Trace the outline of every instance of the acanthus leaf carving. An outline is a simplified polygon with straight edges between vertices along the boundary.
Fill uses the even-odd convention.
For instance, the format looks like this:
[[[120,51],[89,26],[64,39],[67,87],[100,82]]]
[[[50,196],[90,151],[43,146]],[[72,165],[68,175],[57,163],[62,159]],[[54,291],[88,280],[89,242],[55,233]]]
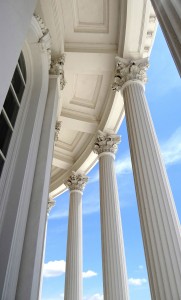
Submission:
[[[86,184],[88,181],[88,177],[86,175],[80,174],[76,174],[76,172],[72,171],[72,173],[65,183],[66,187],[69,188],[70,191],[76,190],[83,191],[83,188],[84,190]]]
[[[98,133],[96,140],[94,144],[94,148],[93,149],[94,153],[98,154],[98,155],[105,152],[109,152],[114,154],[117,152],[118,146],[116,146],[120,143],[121,139],[120,136],[119,136],[115,134],[105,133],[99,130]]]
[[[50,74],[53,75],[57,75],[59,76],[60,84],[60,88],[62,91],[66,83],[64,75],[64,68],[65,58],[65,54],[62,54],[59,58],[53,59],[52,59],[50,67]]]
[[[126,59],[118,57],[116,57],[116,68],[115,72],[114,81],[112,85],[112,89],[116,91],[120,91],[125,82],[132,80],[133,81],[138,80],[144,83],[144,85],[147,81],[147,76],[146,72],[149,66],[148,58],[139,59],[135,60]]]

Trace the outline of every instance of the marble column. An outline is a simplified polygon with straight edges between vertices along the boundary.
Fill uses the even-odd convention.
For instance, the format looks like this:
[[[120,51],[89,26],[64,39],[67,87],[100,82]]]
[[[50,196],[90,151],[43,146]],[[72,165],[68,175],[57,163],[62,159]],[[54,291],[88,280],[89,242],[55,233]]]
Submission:
[[[180,0],[173,0],[175,1],[167,0],[151,0],[154,9],[159,22],[167,42],[174,59],[179,72],[181,77],[181,4]]]
[[[70,192],[69,216],[68,229],[67,251],[66,264],[65,289],[64,294],[64,300],[82,300],[83,296],[82,291],[82,195],[84,187],[88,180],[86,176],[73,172],[69,178],[66,182],[65,185],[69,188]]]
[[[150,285],[152,298],[154,300],[168,300],[172,299],[177,300],[181,299],[181,244],[180,225],[166,171],[161,155],[156,135],[147,103],[144,90],[144,84],[147,80],[146,73],[148,66],[148,59],[143,59],[134,61],[116,58],[117,62],[115,78],[113,89],[118,91],[122,90],[124,101],[125,110],[128,133],[135,184],[139,211],[143,239],[147,265]]]
[[[41,300],[42,298],[42,293],[43,277],[43,270],[44,262],[46,247],[47,230],[48,223],[48,219],[51,209],[56,205],[56,201],[52,198],[50,196],[48,200],[47,211],[47,216],[45,230],[44,244],[43,251],[42,262],[42,266],[40,280],[39,295],[38,299]]]
[[[100,199],[101,221],[102,256],[103,274],[104,300],[108,300],[112,299],[117,300],[125,300],[129,299],[128,288],[125,254],[124,251],[124,245],[121,221],[120,212],[118,190],[115,169],[114,162],[117,145],[120,141],[120,137],[114,134],[109,134],[99,131],[94,147],[94,152],[99,155],[100,190]]]

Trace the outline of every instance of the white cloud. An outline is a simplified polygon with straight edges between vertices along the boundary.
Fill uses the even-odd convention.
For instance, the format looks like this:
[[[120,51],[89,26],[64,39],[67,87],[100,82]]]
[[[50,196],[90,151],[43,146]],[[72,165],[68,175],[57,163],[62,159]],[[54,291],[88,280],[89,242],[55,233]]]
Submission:
[[[118,174],[122,174],[131,172],[132,168],[132,166],[130,156],[126,156],[125,158],[121,160],[117,160],[116,163],[116,173]]]
[[[91,296],[87,297],[84,297],[84,300],[103,300],[103,295],[98,293]]]
[[[87,272],[83,272],[83,278],[88,278],[92,277],[97,276],[97,273],[93,271],[89,270]]]
[[[51,219],[55,219],[64,218],[68,217],[68,210],[65,210],[61,211],[52,213],[49,217],[49,221]]]
[[[145,278],[129,278],[128,281],[130,285],[136,286],[140,286],[148,282],[147,281]]]
[[[65,269],[66,263],[64,260],[60,260],[58,261],[49,261],[48,263],[44,263],[43,272],[43,276],[46,277],[55,277],[63,275],[65,273]]]
[[[164,161],[166,165],[170,165],[176,163],[180,163],[181,161],[181,127],[179,127],[170,137],[168,140],[162,143],[161,142],[160,148],[161,146],[161,151]],[[127,155],[125,155],[124,159],[120,159],[116,161],[116,172],[118,175],[128,173],[130,173],[132,169],[132,166],[130,157],[127,153]]]
[[[66,266],[66,262],[63,260],[58,260],[54,261],[49,261],[48,263],[44,263],[43,270],[43,276],[48,278],[49,277],[57,277],[63,275],[65,272]],[[89,271],[83,272],[83,278],[90,278],[98,275],[97,274],[97,273],[91,270],[87,270]]]
[[[179,127],[167,141],[161,145],[162,154],[166,165],[168,165],[181,162],[181,127]]]
[[[99,171],[97,171],[93,176],[89,178],[89,183],[93,183],[99,181]]]
[[[143,265],[140,265],[137,267],[141,270],[143,270]]]

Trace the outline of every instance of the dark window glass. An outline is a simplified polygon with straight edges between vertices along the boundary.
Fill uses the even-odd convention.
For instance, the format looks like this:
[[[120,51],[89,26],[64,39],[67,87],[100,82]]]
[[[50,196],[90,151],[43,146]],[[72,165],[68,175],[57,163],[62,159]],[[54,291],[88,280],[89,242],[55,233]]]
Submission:
[[[0,149],[5,157],[6,157],[13,130],[16,120],[19,109],[19,103],[21,103],[22,98],[25,87],[26,77],[26,70],[24,58],[22,53],[21,53],[12,79],[11,84],[4,103],[3,109],[0,115]],[[2,155],[0,153],[0,177],[2,171],[5,160],[4,160]]]
[[[2,157],[0,155],[0,175],[1,175],[4,163],[4,161]]]
[[[23,75],[24,80],[26,83],[26,71],[24,58],[22,52],[21,54],[18,61],[21,71]]]
[[[12,131],[9,126],[7,122],[3,113],[3,111],[0,115],[0,148],[4,155],[5,157],[8,149],[8,148],[12,133]]]
[[[15,99],[12,91],[11,88],[10,88],[6,97],[4,105],[4,108],[12,125],[13,126],[14,126],[16,119],[19,108],[19,107]]]
[[[19,72],[18,67],[16,67],[12,80],[12,84],[17,96],[18,99],[20,103],[21,101],[24,90],[25,87],[22,79]]]

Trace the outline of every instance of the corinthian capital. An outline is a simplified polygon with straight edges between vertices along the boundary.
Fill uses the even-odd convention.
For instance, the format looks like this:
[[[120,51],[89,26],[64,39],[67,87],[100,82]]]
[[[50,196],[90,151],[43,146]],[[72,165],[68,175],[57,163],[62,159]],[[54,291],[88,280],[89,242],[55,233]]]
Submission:
[[[113,134],[105,133],[99,130],[98,133],[97,138],[95,142],[93,150],[95,154],[100,154],[104,152],[110,152],[114,154],[116,153],[118,148],[117,144],[119,144],[121,139],[120,140],[120,136]]]
[[[144,83],[148,82],[147,81],[147,76],[146,72],[149,66],[148,59],[149,58],[146,58],[135,60],[126,59],[118,57],[116,57],[116,68],[113,85],[112,84],[112,89],[116,91],[119,91],[126,82],[130,80],[138,80]]]
[[[88,177],[84,175],[80,174],[77,174],[73,171],[69,178],[68,179],[65,183],[66,187],[69,188],[70,191],[75,190],[83,191],[88,180]]]
[[[64,68],[65,58],[65,54],[63,54],[57,59],[52,59],[50,69],[50,74],[53,75],[58,75],[60,79],[60,88],[62,91],[66,83],[64,76]]]

